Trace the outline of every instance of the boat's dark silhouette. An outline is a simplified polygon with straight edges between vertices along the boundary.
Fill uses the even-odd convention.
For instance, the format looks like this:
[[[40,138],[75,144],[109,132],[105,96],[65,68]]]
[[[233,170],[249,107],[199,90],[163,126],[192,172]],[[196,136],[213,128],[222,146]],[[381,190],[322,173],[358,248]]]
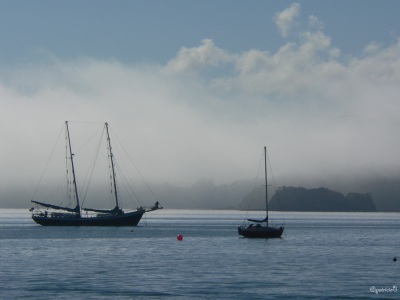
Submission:
[[[279,227],[269,226],[268,205],[268,196],[267,173],[267,160],[266,147],[264,147],[265,167],[265,180],[266,212],[266,216],[263,220],[247,219],[251,223],[246,226],[243,225],[238,227],[238,231],[239,235],[244,237],[251,238],[280,238],[284,230],[283,225]]]
[[[76,206],[73,208],[50,204],[33,200],[31,202],[39,206],[36,208],[31,208],[32,214],[32,219],[37,223],[44,226],[136,226],[140,221],[143,215],[147,212],[153,211],[162,208],[157,200],[154,206],[149,209],[140,207],[135,210],[125,211],[120,208],[116,181],[114,161],[109,134],[108,123],[105,123],[105,128],[108,146],[108,155],[110,160],[113,191],[115,202],[115,207],[109,210],[99,209],[81,208],[77,186],[75,172],[74,162],[68,125],[68,121],[65,122],[66,130],[66,135],[68,154],[70,162],[70,166],[72,171],[72,179],[74,194],[74,199],[76,199]],[[55,210],[49,214],[47,210],[42,211],[39,207],[43,207],[47,209]]]

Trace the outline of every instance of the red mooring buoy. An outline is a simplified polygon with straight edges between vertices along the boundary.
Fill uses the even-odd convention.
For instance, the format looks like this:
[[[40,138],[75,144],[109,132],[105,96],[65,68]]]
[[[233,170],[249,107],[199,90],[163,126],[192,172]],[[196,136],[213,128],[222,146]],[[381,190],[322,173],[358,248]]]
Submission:
[[[177,235],[177,240],[182,241],[183,240],[183,236],[180,234]]]

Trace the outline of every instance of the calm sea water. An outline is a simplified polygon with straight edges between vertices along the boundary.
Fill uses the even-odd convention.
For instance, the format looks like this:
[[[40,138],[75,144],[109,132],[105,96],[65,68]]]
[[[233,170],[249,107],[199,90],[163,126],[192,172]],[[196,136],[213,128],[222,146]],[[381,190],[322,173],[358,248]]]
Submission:
[[[71,228],[41,227],[33,222],[27,210],[13,210],[1,209],[0,214],[0,299],[7,299],[227,299],[367,299],[400,298],[400,213],[278,213],[285,219],[286,227],[283,238],[266,240],[239,238],[236,227],[242,223],[246,213],[235,211],[208,211],[164,210],[147,214],[138,227],[100,228],[81,227]],[[178,234],[183,234],[183,242],[176,239]],[[399,256],[399,262],[393,262],[393,256]],[[260,213],[254,212],[249,216],[258,217]]]

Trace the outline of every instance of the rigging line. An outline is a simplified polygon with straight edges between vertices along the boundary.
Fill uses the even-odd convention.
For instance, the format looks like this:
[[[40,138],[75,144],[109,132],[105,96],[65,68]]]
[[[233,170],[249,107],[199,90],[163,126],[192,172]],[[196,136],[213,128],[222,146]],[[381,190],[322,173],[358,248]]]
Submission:
[[[103,131],[101,130],[103,129],[97,129],[89,138],[78,150],[74,151],[75,152],[74,155],[75,155],[81,152],[97,135],[98,137],[99,132]],[[103,132],[102,134],[104,134]]]
[[[137,205],[139,205],[138,204],[143,206],[142,202],[140,198],[135,191],[135,189],[138,190],[135,185],[134,181],[130,175],[129,171],[125,168],[125,164],[119,164],[119,160],[114,160],[114,165],[120,178],[119,182],[122,180],[123,185],[128,195],[128,198]],[[115,151],[118,153],[118,157],[122,157],[118,147],[115,148]],[[135,197],[136,201],[134,199]]]
[[[142,201],[140,199],[135,192],[135,187],[132,180],[131,179],[129,180],[133,183],[130,184],[127,181],[125,174],[118,164],[116,164],[117,169],[121,172],[118,172],[123,176],[120,176],[120,177],[124,185],[127,189],[129,198],[133,201],[134,201],[134,197],[140,205]],[[132,187],[131,185],[133,185],[133,189]],[[132,196],[133,194],[133,198]],[[138,204],[137,202],[136,204]]]
[[[281,214],[284,224],[285,222],[285,221],[284,217],[282,213],[283,212],[282,210],[281,203],[280,203],[278,194],[276,193],[277,189],[277,183],[276,185],[274,174],[273,176],[272,165],[268,154],[268,150],[267,152],[267,158],[268,162],[271,175],[272,181],[273,181],[273,185],[275,189],[274,190],[275,196],[276,194],[278,198],[278,202],[281,210]]]
[[[38,183],[35,189],[31,198],[32,200],[35,197],[40,184],[47,169],[51,159],[53,157],[55,150],[56,147],[60,139],[60,137],[64,127],[64,125],[62,125],[59,131],[58,137],[55,144],[54,145],[49,158],[41,175]]]
[[[146,228],[148,225],[147,218],[147,214],[145,214],[143,215],[145,226]]]
[[[264,151],[261,152],[263,153],[261,153],[258,165],[258,169],[256,175],[253,189],[252,190],[251,200],[249,202],[247,206],[246,220],[247,219],[248,219],[250,207],[250,205],[254,203],[255,201],[255,195],[257,188],[259,184],[260,178],[261,168],[263,164],[262,164],[264,157]]]
[[[88,124],[104,124],[104,122],[96,121],[91,121],[93,122],[87,121],[68,121],[68,123],[73,123]]]
[[[105,129],[103,127],[103,130],[99,140],[95,151],[95,155],[93,156],[87,173],[84,180],[83,186],[85,186],[86,187],[82,202],[82,208],[87,196],[91,181],[92,181],[93,176],[100,151],[101,146],[104,136]]]
[[[120,141],[118,137],[114,132],[112,129],[113,135],[117,140],[121,146],[126,155],[140,176],[143,181],[144,182],[151,193],[156,201],[158,201],[158,197],[156,197],[156,196],[151,188],[147,182],[144,178],[143,176],[127,152],[125,148],[121,142]]]

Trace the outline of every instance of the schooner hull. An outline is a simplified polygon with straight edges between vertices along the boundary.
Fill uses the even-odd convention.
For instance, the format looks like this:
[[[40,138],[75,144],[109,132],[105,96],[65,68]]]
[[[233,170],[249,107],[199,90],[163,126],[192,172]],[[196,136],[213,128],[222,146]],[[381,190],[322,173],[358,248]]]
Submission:
[[[238,230],[239,235],[248,238],[279,238],[281,237],[284,230],[283,226],[278,228],[272,227],[263,227],[265,226],[257,227],[256,226],[249,228],[245,228],[239,225]]]
[[[120,208],[117,187],[114,159],[110,139],[108,123],[104,123],[104,129],[100,141],[104,140],[103,137],[104,132],[106,136],[108,162],[110,170],[111,190],[115,203],[114,209],[82,208],[79,200],[79,196],[74,164],[74,155],[72,149],[68,121],[65,122],[66,136],[66,157],[67,161],[66,165],[68,190],[67,197],[63,200],[74,198],[75,203],[71,203],[67,206],[63,205],[57,205],[34,200],[32,198],[31,202],[46,209],[43,213],[42,209],[32,207],[30,210],[32,212],[32,219],[38,224],[45,226],[137,226],[141,219],[144,213],[162,208],[157,200],[154,206],[149,209],[141,207],[136,210],[130,210],[125,212]],[[91,164],[91,174],[94,174],[95,159]],[[49,214],[47,209],[55,210]],[[58,202],[63,204],[63,201],[59,199]],[[88,191],[88,182],[86,186],[86,191]],[[96,157],[99,151],[97,148]]]
[[[78,217],[71,214],[69,215],[65,214],[63,217],[55,216],[33,215],[32,218],[36,223],[45,226],[137,226],[146,210],[139,211],[129,212],[118,215],[108,215],[92,217]]]

